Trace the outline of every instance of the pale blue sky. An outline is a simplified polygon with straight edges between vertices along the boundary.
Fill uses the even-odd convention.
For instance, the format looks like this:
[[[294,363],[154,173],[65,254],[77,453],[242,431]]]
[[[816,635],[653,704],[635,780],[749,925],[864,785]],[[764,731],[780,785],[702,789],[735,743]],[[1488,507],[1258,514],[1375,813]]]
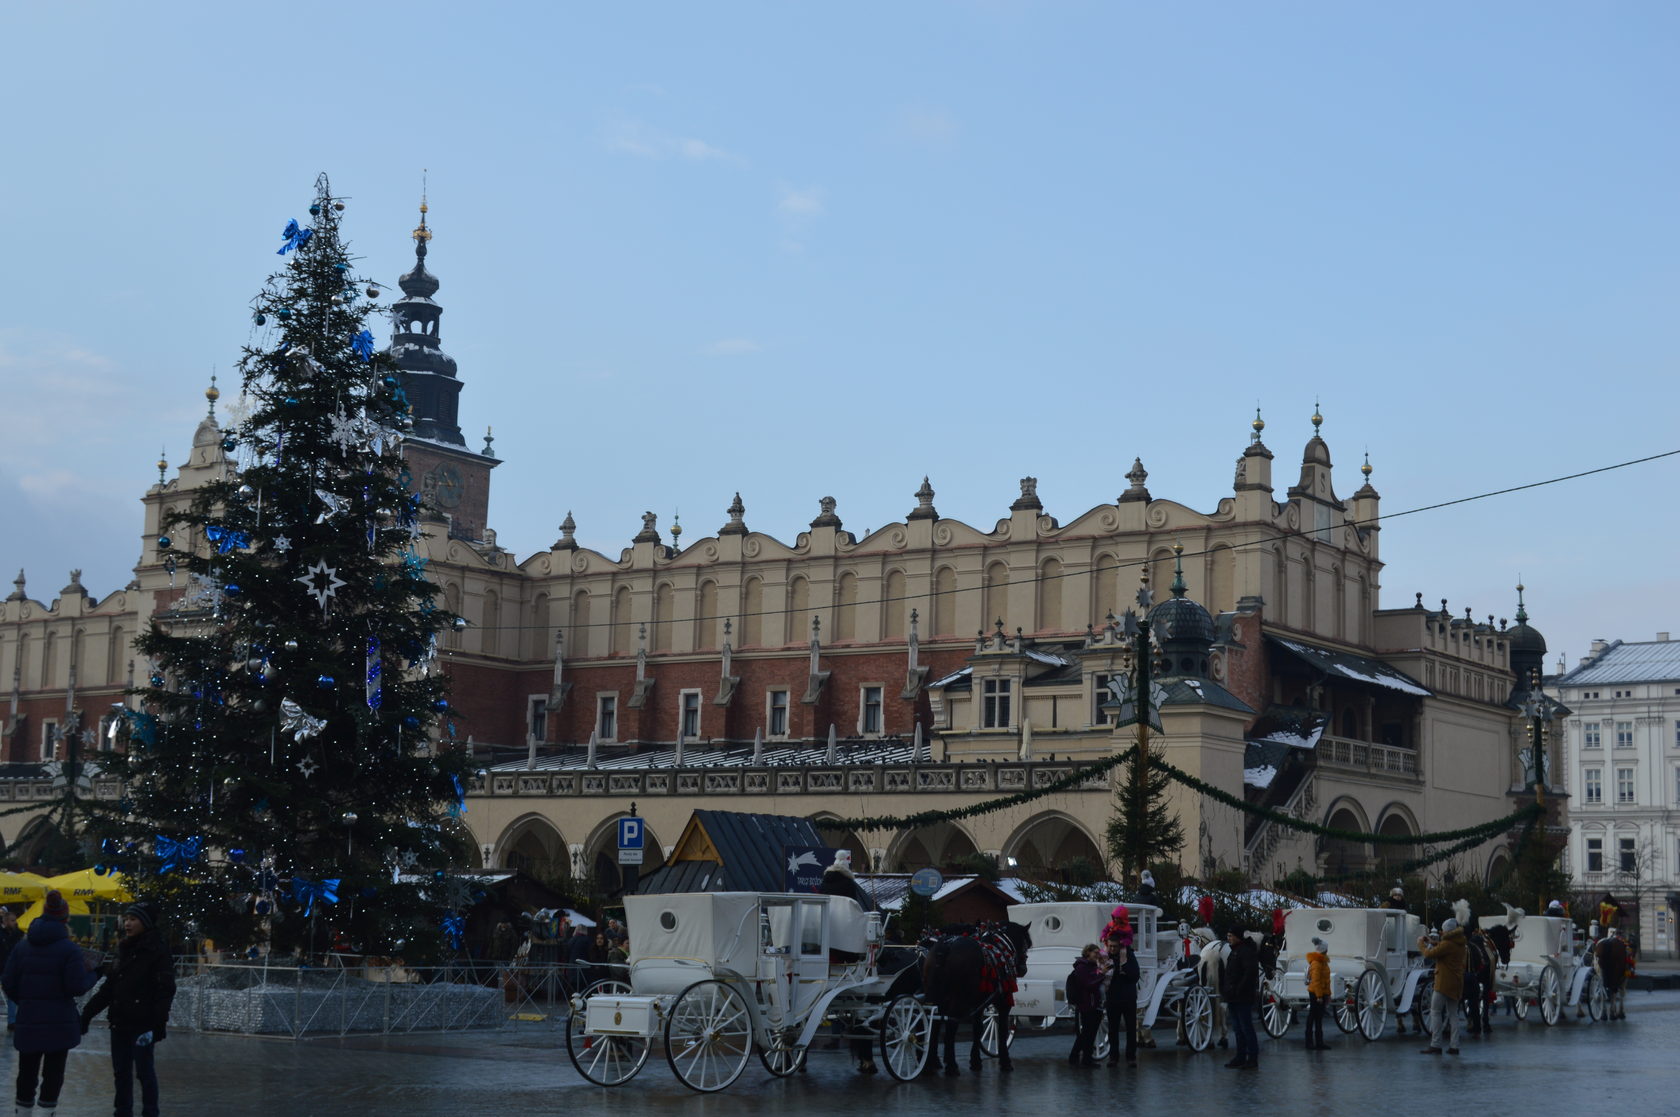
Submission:
[[[408,266],[422,169],[428,167],[445,348],[461,362],[464,425],[476,445],[492,423],[500,456],[490,519],[518,558],[548,546],[571,508],[583,543],[616,555],[651,508],[665,528],[678,508],[690,541],[716,530],[739,488],[751,527],[791,540],[831,494],[850,530],[902,519],[925,472],[943,515],[990,527],[1032,473],[1048,511],[1066,521],[1121,492],[1134,454],[1144,458],[1154,494],[1209,511],[1229,487],[1258,400],[1282,488],[1292,481],[1317,395],[1345,497],[1368,448],[1387,512],[1679,448],[1680,228],[1675,106],[1680,104],[1680,10],[1671,4],[997,3],[791,4],[8,4],[0,13],[4,147],[0,160],[0,384],[7,418],[0,444],[0,568],[28,567],[32,595],[49,599],[75,565],[97,595],[121,587],[138,555],[139,503],[160,444],[182,461],[211,367],[229,374],[286,219],[304,214],[318,170],[351,198],[347,229],[370,272],[390,282]],[[1679,458],[1395,523],[1383,532],[1385,605],[1424,599],[1509,617],[1520,570],[1535,622],[1573,662],[1593,636],[1642,639],[1679,626],[1673,500]]]

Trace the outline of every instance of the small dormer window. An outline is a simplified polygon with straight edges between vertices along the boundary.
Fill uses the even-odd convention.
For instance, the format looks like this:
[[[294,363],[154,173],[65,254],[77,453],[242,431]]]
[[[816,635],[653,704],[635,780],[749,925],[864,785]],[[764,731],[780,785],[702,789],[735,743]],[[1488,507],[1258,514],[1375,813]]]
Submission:
[[[1009,678],[991,678],[983,680],[982,688],[982,716],[981,727],[988,729],[1006,729],[1012,726],[1012,688],[1013,680]]]

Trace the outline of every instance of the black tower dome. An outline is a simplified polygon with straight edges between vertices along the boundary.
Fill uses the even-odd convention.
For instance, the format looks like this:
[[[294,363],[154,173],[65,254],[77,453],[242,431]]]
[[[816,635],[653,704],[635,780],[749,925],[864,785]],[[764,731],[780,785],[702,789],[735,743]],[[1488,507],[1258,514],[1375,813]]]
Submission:
[[[412,234],[416,244],[416,266],[398,280],[404,296],[392,306],[393,332],[390,353],[404,376],[406,394],[414,409],[415,437],[462,447],[466,446],[458,422],[460,384],[455,360],[441,350],[439,342],[440,306],[432,300],[440,281],[426,270],[425,259],[432,234],[426,223],[427,204],[423,201],[420,207],[421,222]]]
[[[1503,633],[1509,641],[1511,668],[1517,679],[1517,690],[1526,689],[1531,673],[1535,672],[1544,673],[1543,660],[1547,650],[1547,644],[1542,634],[1528,624],[1528,618],[1522,597],[1524,586],[1520,584],[1516,587],[1519,595],[1518,607],[1515,615],[1517,623]]]
[[[1182,544],[1175,544],[1175,576],[1171,586],[1172,597],[1148,612],[1151,633],[1164,661],[1162,674],[1168,676],[1208,677],[1210,668],[1209,653],[1216,636],[1213,618],[1204,606],[1188,598],[1182,570]]]

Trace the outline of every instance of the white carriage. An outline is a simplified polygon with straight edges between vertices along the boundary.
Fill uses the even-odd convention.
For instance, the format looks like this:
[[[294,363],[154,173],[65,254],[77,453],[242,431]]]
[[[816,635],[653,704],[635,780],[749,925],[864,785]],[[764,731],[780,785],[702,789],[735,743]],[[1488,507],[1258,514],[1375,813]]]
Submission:
[[[1557,1024],[1566,1006],[1584,1006],[1594,1021],[1606,1016],[1606,996],[1601,977],[1577,941],[1575,924],[1566,917],[1513,914],[1509,917],[1489,916],[1482,919],[1484,927],[1500,922],[1510,928],[1511,944],[1509,961],[1497,963],[1494,973],[1495,994],[1512,999],[1513,1008],[1519,1020],[1526,1019],[1531,1008],[1538,1007],[1542,1021],[1548,1025]]]
[[[1331,982],[1329,1011],[1343,1033],[1357,1032],[1370,1041],[1383,1036],[1389,1015],[1403,1016],[1411,1011],[1429,972],[1415,947],[1422,931],[1419,919],[1402,910],[1376,908],[1308,908],[1289,911],[1285,917],[1285,938],[1272,976],[1263,982],[1259,1023],[1274,1039],[1285,1034],[1293,1017],[1304,1012],[1308,1003],[1306,961],[1314,936],[1326,940]]]
[[[817,1029],[829,1018],[847,1037],[878,1043],[886,1071],[902,1081],[917,1076],[926,1065],[935,1012],[912,995],[889,997],[892,979],[877,972],[882,920],[849,898],[823,895],[754,893],[680,893],[625,897],[631,951],[627,982],[603,982],[574,998],[565,1041],[571,1061],[584,1078],[605,1086],[621,1085],[642,1070],[657,1039],[673,1072],[687,1087],[704,1092],[722,1090],[742,1075],[755,1049],[767,1071],[779,1076],[796,1072]]]
[[[1026,976],[1019,981],[1013,1012],[1015,1019],[1035,1021],[1042,1028],[1073,1017],[1065,995],[1065,979],[1084,946],[1097,942],[1112,913],[1114,903],[1081,901],[1015,904],[1009,911],[1010,921],[1026,925],[1032,937]],[[1180,1024],[1185,1041],[1196,1051],[1206,1050],[1213,1040],[1213,1010],[1209,991],[1200,984],[1196,968],[1178,968],[1183,942],[1176,936],[1159,932],[1160,909],[1149,905],[1127,905],[1134,933],[1134,952],[1139,963],[1138,1019],[1141,1030],[1169,1021]],[[1097,1058],[1106,1055],[1107,1029],[1099,1030]]]

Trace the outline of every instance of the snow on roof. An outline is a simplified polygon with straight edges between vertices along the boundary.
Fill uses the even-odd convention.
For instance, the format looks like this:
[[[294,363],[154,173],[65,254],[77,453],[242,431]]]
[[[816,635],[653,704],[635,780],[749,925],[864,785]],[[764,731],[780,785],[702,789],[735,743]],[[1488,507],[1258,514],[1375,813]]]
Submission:
[[[722,747],[692,744],[684,746],[680,764],[675,749],[667,747],[631,752],[611,752],[599,748],[594,770],[639,770],[685,768],[810,767],[926,763],[932,759],[926,743],[918,756],[913,741],[895,737],[878,739],[841,738],[837,743],[835,763],[828,764],[826,741],[794,744],[765,744],[760,759],[754,762],[750,744]],[[586,747],[572,747],[561,753],[539,757],[532,765],[525,758],[496,764],[488,769],[496,774],[591,770]]]
[[[1396,669],[1376,660],[1352,654],[1318,647],[1269,634],[1267,638],[1328,674],[1427,698],[1432,693]]]
[[[1277,767],[1267,766],[1256,768],[1245,768],[1243,772],[1243,781],[1246,786],[1262,789],[1268,788],[1278,773]]]
[[[1027,657],[1039,662],[1056,666],[1072,666],[1076,661],[1052,653],[1031,649],[1024,649],[1024,653]]]
[[[933,682],[927,684],[928,689],[942,688],[962,678],[972,674],[972,667],[965,667],[953,673]]]

